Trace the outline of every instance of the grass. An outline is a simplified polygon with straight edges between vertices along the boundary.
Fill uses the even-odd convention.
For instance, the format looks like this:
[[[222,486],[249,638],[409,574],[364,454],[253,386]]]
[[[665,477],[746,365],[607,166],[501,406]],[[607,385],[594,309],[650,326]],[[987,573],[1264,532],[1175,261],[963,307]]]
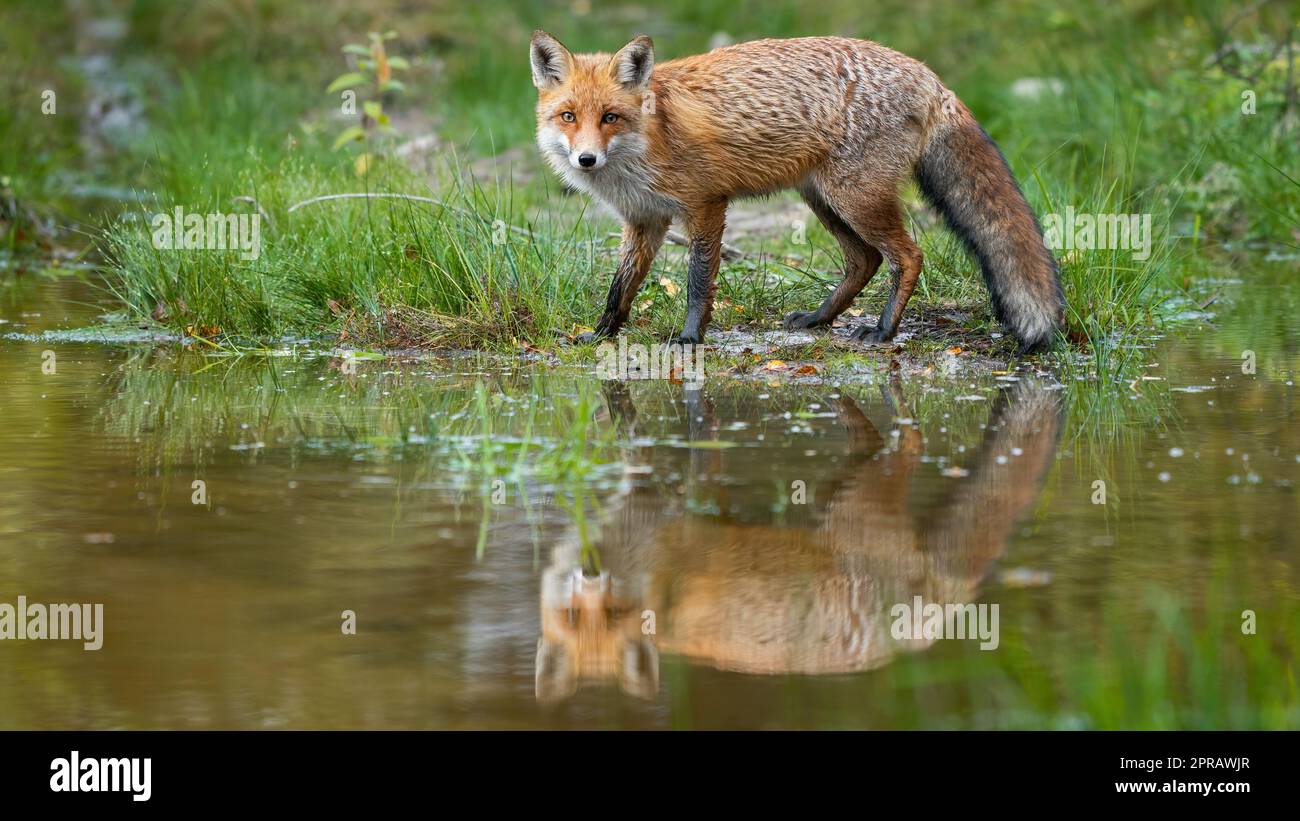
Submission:
[[[350,331],[351,338],[380,345],[472,346],[509,343],[513,339],[537,340],[579,309],[585,272],[593,267],[594,251],[577,239],[508,238],[503,244],[494,242],[492,224],[503,206],[479,192],[456,191],[443,195],[444,207],[406,201],[354,200],[319,203],[289,215],[288,208],[329,187],[328,176],[294,163],[269,173],[242,178],[274,221],[256,261],[244,262],[237,253],[188,254],[157,250],[141,240],[138,225],[117,225],[108,235],[109,249],[121,272],[111,282],[124,303],[138,315],[149,315],[162,304],[175,326],[211,326],[233,334],[257,336]],[[393,167],[382,190],[430,193],[407,170]],[[200,212],[219,209],[217,202],[189,207]]]
[[[1295,223],[1292,180],[1278,169],[1294,168],[1297,141],[1278,125],[1285,100],[1286,67],[1268,62],[1255,80],[1256,114],[1241,114],[1241,80],[1206,64],[1232,4],[1201,0],[1179,3],[1060,4],[1022,0],[970,15],[945,14],[942,2],[886,3],[867,11],[849,2],[764,4],[764,12],[739,23],[729,3],[711,2],[586,11],[508,3],[492,12],[450,8],[406,18],[392,3],[324,3],[309,16],[283,0],[259,4],[255,15],[199,0],[188,13],[142,0],[129,5],[131,72],[145,101],[148,136],[93,171],[143,192],[144,204],[107,223],[101,238],[112,290],[132,314],[203,335],[259,339],[290,335],[324,336],[378,346],[513,349],[521,343],[554,350],[559,337],[595,323],[615,259],[605,235],[618,226],[543,174],[516,185],[500,165],[471,176],[473,162],[517,146],[530,153],[532,91],[525,63],[527,31],[545,23],[576,49],[611,48],[632,31],[649,31],[663,57],[701,50],[718,30],[736,37],[833,33],[872,37],[928,61],[998,139],[1038,213],[1150,213],[1157,231],[1149,259],[1111,250],[1060,253],[1072,344],[1086,359],[1062,353],[1056,363],[1069,374],[1110,381],[1131,378],[1135,362],[1123,342],[1162,324],[1164,299],[1220,264],[1214,246],[1229,241],[1288,242]],[[323,88],[344,65],[336,49],[359,31],[391,27],[402,35],[389,49],[411,58],[410,93],[385,105],[412,133],[431,127],[444,149],[417,170],[396,157],[382,158],[361,178],[350,154],[329,149],[344,124]],[[783,230],[742,240],[749,255],[721,270],[716,326],[775,327],[784,311],[813,306],[836,277],[839,250],[815,223],[801,245]],[[19,201],[58,201],[58,172],[85,165],[66,119],[55,127],[15,109],[0,113],[0,133],[18,149],[0,160]],[[158,251],[151,243],[148,218],[154,211],[232,212],[252,207],[236,197],[253,197],[269,218],[259,259],[242,261],[235,253]],[[927,262],[916,303],[974,307],[977,327],[995,330],[974,264],[909,190],[904,197]],[[647,341],[671,335],[683,316],[683,255],[665,253],[639,299],[629,332]],[[1286,17],[1267,4],[1229,34],[1243,49],[1284,31]],[[76,28],[68,13],[22,6],[7,13],[26,31]],[[319,194],[369,191],[432,197],[442,206],[402,200],[330,201],[289,209]],[[19,69],[6,82],[17,97],[41,85],[38,55],[19,49]],[[1059,93],[1013,94],[1015,81],[1028,77],[1059,83]],[[878,312],[888,277],[881,274],[857,304],[866,313]],[[255,33],[236,46],[219,35],[243,26]],[[67,72],[68,108],[84,93]],[[18,230],[7,222],[6,237],[13,247]]]

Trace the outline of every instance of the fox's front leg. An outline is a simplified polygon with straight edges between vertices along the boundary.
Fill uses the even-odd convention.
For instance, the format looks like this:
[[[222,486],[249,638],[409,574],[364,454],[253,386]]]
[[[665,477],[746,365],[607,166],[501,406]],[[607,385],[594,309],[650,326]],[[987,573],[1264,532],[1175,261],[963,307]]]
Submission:
[[[715,278],[720,264],[722,236],[725,224],[726,200],[693,207],[687,212],[686,225],[690,243],[689,252],[686,320],[681,333],[674,342],[681,344],[701,344],[710,319],[715,290]]]
[[[621,258],[608,294],[606,307],[593,331],[579,336],[579,341],[588,342],[602,338],[615,336],[628,317],[633,299],[650,269],[669,226],[668,219],[661,222],[648,224],[628,223],[624,225],[621,247]]]

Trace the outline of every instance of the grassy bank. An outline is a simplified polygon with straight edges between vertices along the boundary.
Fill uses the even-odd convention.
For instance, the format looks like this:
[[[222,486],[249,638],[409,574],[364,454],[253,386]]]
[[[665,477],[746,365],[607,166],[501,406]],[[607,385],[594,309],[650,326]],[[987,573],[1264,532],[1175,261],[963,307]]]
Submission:
[[[1169,318],[1164,305],[1204,273],[1219,273],[1221,243],[1294,243],[1300,210],[1295,197],[1296,131],[1284,117],[1293,66],[1272,49],[1295,24],[1283,4],[1265,4],[1248,14],[1211,0],[1060,4],[1026,0],[975,8],[949,3],[760,3],[744,14],[728,3],[672,1],[655,7],[506,3],[479,11],[436,2],[428,12],[406,17],[390,2],[316,4],[309,12],[277,0],[237,9],[201,0],[184,6],[155,2],[106,4],[102,16],[125,24],[120,39],[97,43],[74,13],[23,3],[6,10],[8,33],[42,31],[67,55],[100,50],[128,80],[121,94],[139,103],[139,134],[98,153],[73,124],[82,104],[103,93],[74,59],[48,66],[31,47],[14,43],[20,69],[2,82],[20,104],[0,111],[0,134],[17,149],[0,159],[16,200],[75,212],[74,183],[88,178],[135,192],[121,220],[111,208],[99,238],[110,268],[109,284],[131,315],[207,337],[323,336],[373,346],[555,347],[561,337],[595,322],[614,261],[616,222],[563,191],[536,160],[525,43],[532,28],[545,26],[576,50],[612,49],[639,31],[654,35],[660,60],[704,49],[722,33],[733,39],[832,33],[873,38],[924,60],[964,99],[1000,144],[1038,213],[1151,214],[1154,237],[1149,255],[1113,250],[1061,252],[1072,344],[1091,358],[1069,361],[1082,374],[1123,374],[1130,365],[1123,342]],[[814,306],[837,277],[839,250],[807,214],[806,241],[789,220],[769,220],[733,238],[745,256],[723,265],[714,327],[775,328],[783,312]],[[347,68],[340,46],[392,28],[388,51],[409,61],[403,94],[370,95],[392,119],[392,132],[334,151],[334,137],[359,119],[339,112],[339,95],[324,89]],[[974,264],[909,190],[909,218],[928,262],[912,306],[968,308],[971,332],[996,331]],[[149,217],[182,206],[188,213],[263,213],[261,252],[255,260],[234,252],[158,250],[151,240]],[[684,258],[672,249],[661,257],[634,311],[630,332],[647,341],[672,334],[684,313]],[[334,200],[295,206],[318,196],[347,192],[397,193],[438,200]],[[856,305],[867,316],[879,311],[888,278],[881,274]],[[40,116],[38,88],[58,88],[61,116]],[[15,218],[5,224],[7,244],[16,251],[24,235]],[[1244,92],[1250,92],[1254,113],[1244,113]]]

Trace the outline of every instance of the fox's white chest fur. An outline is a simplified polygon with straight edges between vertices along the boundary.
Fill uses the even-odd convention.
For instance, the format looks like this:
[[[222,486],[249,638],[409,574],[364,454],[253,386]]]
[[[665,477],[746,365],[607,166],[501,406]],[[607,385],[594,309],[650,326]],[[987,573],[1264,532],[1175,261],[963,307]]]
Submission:
[[[645,140],[638,135],[623,135],[612,140],[608,148],[608,162],[599,169],[587,170],[575,168],[569,163],[569,153],[561,135],[540,133],[538,142],[544,156],[560,178],[573,188],[589,195],[613,210],[626,222],[640,224],[654,223],[680,216],[684,210],[681,202],[653,189],[653,175],[645,157]]]

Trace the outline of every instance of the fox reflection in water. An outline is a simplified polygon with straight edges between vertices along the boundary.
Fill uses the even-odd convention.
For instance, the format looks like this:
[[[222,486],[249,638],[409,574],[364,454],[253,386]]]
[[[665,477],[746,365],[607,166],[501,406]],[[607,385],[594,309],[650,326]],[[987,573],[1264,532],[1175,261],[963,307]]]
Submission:
[[[946,497],[937,506],[912,497],[913,475],[924,454],[923,432],[910,422],[900,424],[901,392],[896,383],[883,392],[896,426],[886,440],[853,400],[843,395],[829,403],[848,436],[832,479],[807,485],[812,521],[805,527],[739,521],[728,513],[726,483],[710,484],[717,510],[703,514],[699,498],[686,510],[677,491],[656,486],[650,476],[719,477],[736,471],[724,461],[743,449],[639,448],[629,453],[627,489],[606,507],[598,535],[584,552],[576,536],[557,545],[541,581],[541,630],[536,663],[536,696],[542,702],[565,699],[584,682],[617,680],[626,692],[651,699],[658,691],[659,654],[666,653],[724,670],[755,674],[830,674],[867,670],[887,663],[896,652],[923,649],[933,639],[893,637],[890,610],[899,603],[972,603],[1013,528],[1034,502],[1054,459],[1062,417],[1058,393],[1022,381],[1001,392],[992,404],[982,443],[963,478],[948,480]],[[719,439],[713,402],[701,391],[685,391],[690,440]],[[638,417],[625,384],[605,383],[609,412],[625,441],[637,441]]]

